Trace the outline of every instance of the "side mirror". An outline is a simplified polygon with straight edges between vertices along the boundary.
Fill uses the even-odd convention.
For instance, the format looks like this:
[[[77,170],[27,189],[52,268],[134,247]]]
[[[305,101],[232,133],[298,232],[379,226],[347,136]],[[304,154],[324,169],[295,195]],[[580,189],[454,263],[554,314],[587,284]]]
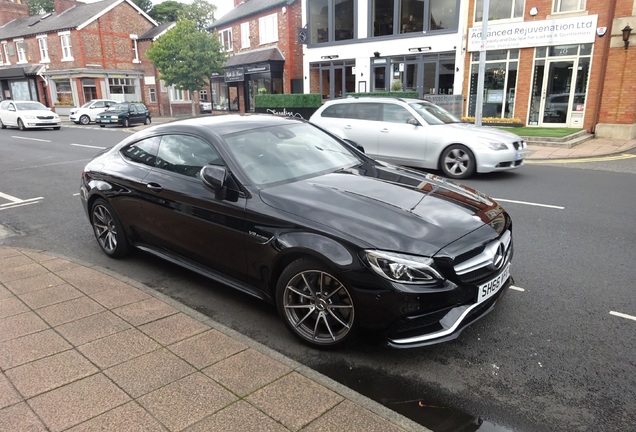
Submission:
[[[408,124],[416,126],[420,126],[420,123],[414,118],[412,118],[408,120],[407,123]]]
[[[227,191],[227,178],[228,174],[225,167],[217,165],[205,165],[200,172],[200,176],[204,184],[215,191],[215,198],[221,200],[225,199]]]

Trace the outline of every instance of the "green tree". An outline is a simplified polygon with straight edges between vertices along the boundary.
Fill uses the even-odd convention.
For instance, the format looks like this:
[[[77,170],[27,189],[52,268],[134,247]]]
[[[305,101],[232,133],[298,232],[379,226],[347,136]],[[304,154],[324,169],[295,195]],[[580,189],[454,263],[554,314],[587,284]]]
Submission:
[[[177,89],[186,90],[193,94],[208,84],[209,78],[213,72],[221,73],[227,55],[222,49],[217,35],[197,30],[195,21],[189,20],[179,20],[173,28],[155,42],[146,54],[159,71],[161,78],[169,85],[174,85]],[[196,115],[195,101],[192,97],[192,114]]]
[[[161,3],[154,5],[149,14],[152,18],[160,24],[177,21],[181,12],[184,7],[184,4],[173,0],[166,0]]]
[[[214,14],[216,11],[216,6],[204,0],[193,0],[191,4],[185,5],[180,13],[179,18],[192,20],[196,22],[196,26],[199,31],[205,31],[214,21]]]
[[[147,13],[153,8],[153,4],[151,0],[130,0],[134,3],[142,10]]]
[[[53,12],[55,9],[54,0],[28,0],[27,5],[28,3],[29,9],[29,15],[32,16],[50,12]]]

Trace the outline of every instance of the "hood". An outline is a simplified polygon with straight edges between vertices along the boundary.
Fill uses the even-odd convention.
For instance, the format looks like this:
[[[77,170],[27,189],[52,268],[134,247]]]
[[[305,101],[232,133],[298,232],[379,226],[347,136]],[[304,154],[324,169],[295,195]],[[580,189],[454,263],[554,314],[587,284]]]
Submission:
[[[495,201],[476,191],[456,184],[437,176],[394,167],[374,165],[365,169],[360,168],[345,170],[295,182],[263,189],[260,194],[263,203],[338,231],[341,235],[350,236],[371,248],[431,256],[442,248],[488,223],[504,211]]]
[[[18,111],[20,116],[21,115],[44,116],[49,116],[58,117],[58,114],[52,111],[47,109],[48,110],[22,110]]]
[[[125,113],[129,113],[128,112],[127,110],[110,110],[108,111],[103,111],[98,114],[99,115],[117,115]]]
[[[453,123],[443,126],[446,128],[455,130],[464,137],[468,136],[481,138],[485,140],[490,140],[498,142],[505,142],[505,143],[524,140],[521,137],[513,133],[509,132],[493,127],[477,126],[473,124],[465,123]]]

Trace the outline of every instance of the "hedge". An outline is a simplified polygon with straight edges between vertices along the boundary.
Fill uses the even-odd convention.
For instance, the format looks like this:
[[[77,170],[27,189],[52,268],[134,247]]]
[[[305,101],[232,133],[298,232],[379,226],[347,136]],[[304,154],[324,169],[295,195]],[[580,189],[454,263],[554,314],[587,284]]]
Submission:
[[[319,108],[322,104],[322,98],[320,94],[263,94],[261,95],[256,95],[254,99],[255,101],[255,108]]]

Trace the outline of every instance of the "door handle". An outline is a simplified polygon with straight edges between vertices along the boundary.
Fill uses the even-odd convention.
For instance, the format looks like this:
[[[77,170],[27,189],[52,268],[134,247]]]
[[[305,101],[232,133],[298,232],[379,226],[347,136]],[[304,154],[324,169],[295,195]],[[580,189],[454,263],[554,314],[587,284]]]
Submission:
[[[389,129],[388,128],[384,128],[379,131],[382,133],[388,133],[389,131]]]
[[[351,125],[345,125],[344,128],[345,129],[349,130],[353,128],[352,127]]]
[[[153,191],[158,192],[162,191],[164,189],[158,184],[153,182],[151,183],[146,184],[147,188]]]

